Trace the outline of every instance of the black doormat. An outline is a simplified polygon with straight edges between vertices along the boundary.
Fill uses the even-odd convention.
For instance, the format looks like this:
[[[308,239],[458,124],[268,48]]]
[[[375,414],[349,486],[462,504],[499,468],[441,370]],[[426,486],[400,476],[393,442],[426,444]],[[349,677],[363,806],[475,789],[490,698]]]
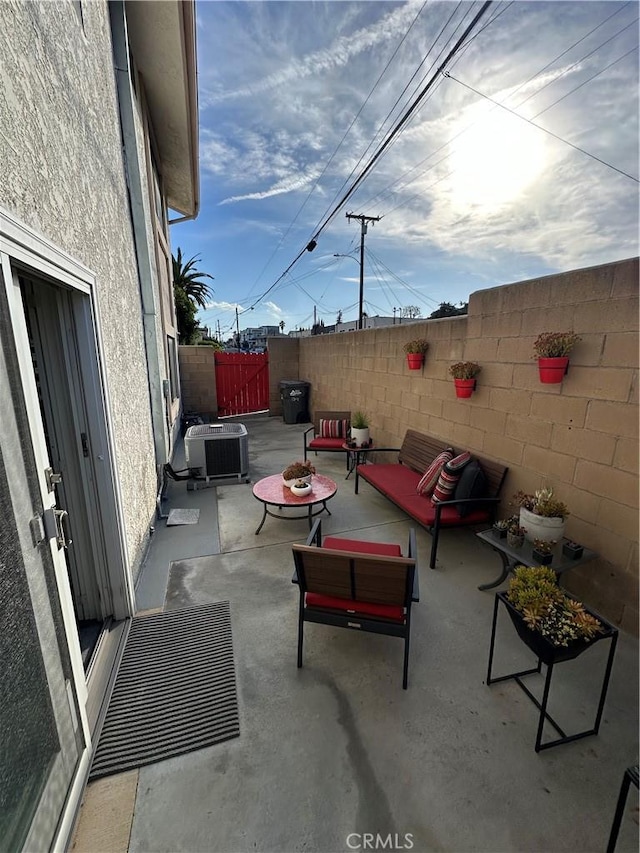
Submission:
[[[176,756],[239,736],[239,719],[232,642],[229,601],[134,618],[126,644],[90,773],[91,780]]]

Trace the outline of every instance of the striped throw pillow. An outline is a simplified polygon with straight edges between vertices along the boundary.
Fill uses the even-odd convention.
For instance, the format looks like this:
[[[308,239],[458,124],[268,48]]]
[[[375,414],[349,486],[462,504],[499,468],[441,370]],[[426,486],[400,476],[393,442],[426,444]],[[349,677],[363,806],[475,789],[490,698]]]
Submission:
[[[429,466],[420,480],[416,489],[418,494],[424,496],[430,496],[434,489],[444,465],[453,458],[453,450],[449,448],[438,455]]]
[[[471,461],[472,457],[467,450],[446,463],[442,469],[432,495],[432,501],[436,503],[453,499],[454,493],[458,482],[465,466]]]
[[[348,435],[348,420],[344,419],[320,419],[319,423],[320,429],[320,437],[325,438],[346,438]]]

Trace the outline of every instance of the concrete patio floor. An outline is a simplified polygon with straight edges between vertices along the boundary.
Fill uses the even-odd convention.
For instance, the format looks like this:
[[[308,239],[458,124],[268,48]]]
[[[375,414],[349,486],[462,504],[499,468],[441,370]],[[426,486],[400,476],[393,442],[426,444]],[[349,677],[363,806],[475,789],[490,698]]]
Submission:
[[[241,726],[240,738],[89,785],[72,849],[78,850],[179,851],[328,851],[377,849],[403,849],[422,851],[605,851],[624,768],[638,761],[638,642],[621,633],[600,734],[536,754],[534,748],[538,711],[514,682],[485,686],[494,592],[476,589],[499,575],[500,559],[468,529],[443,533],[435,572],[428,568],[430,534],[417,528],[421,600],[414,608],[408,691],[401,690],[402,643],[396,639],[308,624],[303,669],[296,669],[297,588],[291,584],[291,544],[306,539],[308,523],[267,518],[259,537],[254,534],[263,512],[247,483],[188,491],[185,483],[170,483],[166,508],[200,508],[199,524],[170,528],[160,519],[137,588],[138,610],[177,609],[222,600],[230,601]],[[328,503],[331,515],[322,514],[324,533],[400,543],[405,549],[410,523],[406,516],[365,484],[355,497],[352,479],[346,481],[343,454],[321,454],[315,460],[318,471],[338,481],[338,494]],[[549,710],[568,731],[589,727],[593,720],[609,643],[604,641],[575,661],[556,666]],[[285,425],[280,418],[255,415],[239,418],[248,428],[252,483],[301,457],[303,425]],[[529,654],[505,617],[498,625],[496,668],[503,672],[532,665]],[[617,851],[638,850],[637,797],[632,787]],[[532,681],[540,693],[542,678]]]

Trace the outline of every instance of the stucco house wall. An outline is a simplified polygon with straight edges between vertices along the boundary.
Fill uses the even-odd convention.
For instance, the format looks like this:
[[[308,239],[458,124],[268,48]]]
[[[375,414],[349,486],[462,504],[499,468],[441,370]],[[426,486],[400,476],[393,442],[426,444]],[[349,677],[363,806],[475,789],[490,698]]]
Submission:
[[[97,274],[96,294],[111,403],[111,413],[129,555],[134,568],[139,561],[155,506],[156,479],[143,334],[140,317],[140,298],[122,155],[107,3],[83,3],[81,17],[72,3],[59,4],[54,15],[46,3],[21,3],[18,15],[14,4],[0,3],[0,29],[12,37],[2,39],[0,103],[0,124],[12,133],[0,133],[0,160],[3,172],[1,203],[22,221],[45,236]]]
[[[276,384],[285,372],[311,383],[311,409],[366,410],[375,441],[388,446],[398,446],[409,427],[508,464],[509,470],[500,514],[513,514],[509,501],[516,489],[531,491],[547,483],[570,506],[566,535],[599,552],[600,560],[568,573],[565,583],[621,626],[638,631],[638,258],[489,289],[470,295],[468,316],[292,341],[287,351],[285,340],[270,355],[271,364],[281,365],[270,375],[272,414],[281,414]],[[561,385],[541,385],[532,347],[539,332],[572,329],[583,338],[572,353],[569,370]],[[448,367],[459,359],[476,361],[483,367],[471,399],[456,399]],[[402,346],[407,339],[425,337],[430,345],[422,371],[408,370]]]

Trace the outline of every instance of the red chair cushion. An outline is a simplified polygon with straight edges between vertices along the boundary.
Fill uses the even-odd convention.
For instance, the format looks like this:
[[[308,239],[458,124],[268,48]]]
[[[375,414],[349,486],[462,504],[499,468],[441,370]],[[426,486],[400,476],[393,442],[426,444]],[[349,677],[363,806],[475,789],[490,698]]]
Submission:
[[[308,592],[305,598],[306,605],[310,607],[326,608],[344,611],[354,615],[381,617],[402,623],[404,619],[404,607],[394,605],[385,605],[327,596]]]
[[[402,556],[401,547],[396,544],[365,541],[339,538],[329,536],[324,539],[322,547],[331,549],[380,555],[385,556],[398,557]]]

